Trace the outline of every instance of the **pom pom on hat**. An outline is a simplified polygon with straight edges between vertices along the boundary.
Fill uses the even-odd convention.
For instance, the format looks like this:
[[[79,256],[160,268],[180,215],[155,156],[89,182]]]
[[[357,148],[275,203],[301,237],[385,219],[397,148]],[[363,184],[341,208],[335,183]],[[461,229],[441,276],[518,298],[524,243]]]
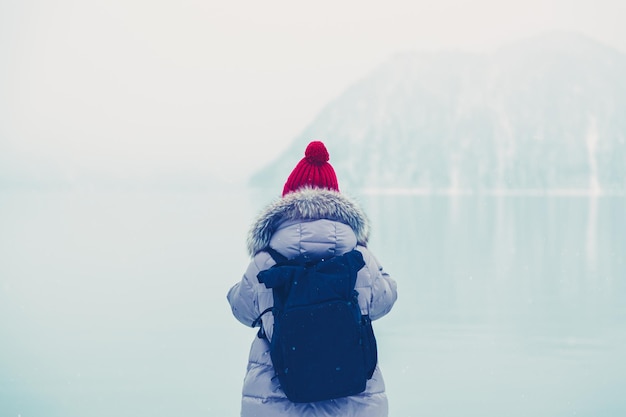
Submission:
[[[311,141],[305,151],[305,157],[300,160],[289,176],[283,190],[282,196],[306,186],[329,189],[339,191],[338,184],[335,172],[332,166],[328,163],[329,159],[329,154],[324,144],[320,141]]]
[[[318,141],[312,141],[307,147],[305,153],[305,157],[307,161],[315,165],[319,166],[329,161],[329,154],[325,146],[322,142]]]

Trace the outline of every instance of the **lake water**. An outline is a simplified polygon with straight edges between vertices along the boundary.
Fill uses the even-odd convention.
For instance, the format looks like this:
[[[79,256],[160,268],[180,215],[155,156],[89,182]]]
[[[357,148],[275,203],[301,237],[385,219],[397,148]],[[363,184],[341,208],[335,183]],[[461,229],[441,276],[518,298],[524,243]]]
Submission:
[[[275,196],[235,189],[191,192],[143,191],[0,191],[0,417],[16,417],[237,416],[248,350],[255,331],[239,324],[232,316],[225,297],[228,288],[239,280],[248,262],[245,246],[245,234],[257,211]],[[374,323],[379,342],[380,363],[387,384],[391,417],[626,416],[626,201],[625,197],[421,196],[358,196],[373,222],[371,249],[399,284],[399,299],[391,314]]]

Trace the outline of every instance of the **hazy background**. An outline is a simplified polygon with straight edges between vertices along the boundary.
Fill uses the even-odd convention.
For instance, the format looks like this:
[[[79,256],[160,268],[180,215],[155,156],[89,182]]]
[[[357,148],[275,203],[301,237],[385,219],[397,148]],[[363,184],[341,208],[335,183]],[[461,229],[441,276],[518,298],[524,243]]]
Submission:
[[[399,284],[399,300],[391,314],[375,324],[392,417],[563,417],[568,416],[611,417],[625,415],[626,352],[626,232],[624,188],[626,84],[620,69],[626,67],[626,3],[619,1],[359,1],[278,2],[140,1],[0,1],[0,417],[237,416],[249,345],[256,332],[233,319],[224,295],[246,269],[245,233],[260,208],[280,193],[283,182],[311,138],[327,141],[343,192],[358,198],[373,221],[371,248]],[[365,193],[357,185],[388,187],[399,183],[398,193]],[[507,183],[515,189],[470,193],[486,177],[485,188]],[[503,183],[491,181],[493,165],[501,168]],[[512,45],[491,58],[502,45]]]
[[[435,50],[446,48],[487,52],[507,42],[548,31],[577,31],[626,52],[625,3],[618,0],[546,0],[500,1],[492,0],[420,2],[410,1],[323,1],[307,4],[284,1],[253,2],[173,1],[15,1],[0,1],[0,146],[1,164],[14,163],[12,170],[3,169],[0,183],[39,180],[59,171],[69,183],[103,177],[127,181],[180,177],[180,183],[215,178],[228,181],[242,181],[277,155],[331,101],[394,54],[407,51]]]

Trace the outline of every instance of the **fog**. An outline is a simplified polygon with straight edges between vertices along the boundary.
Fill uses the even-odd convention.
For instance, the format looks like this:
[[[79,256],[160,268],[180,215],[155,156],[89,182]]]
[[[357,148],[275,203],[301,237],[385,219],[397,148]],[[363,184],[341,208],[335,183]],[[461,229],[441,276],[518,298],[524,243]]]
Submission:
[[[154,176],[180,175],[185,177],[214,176],[226,181],[242,181],[284,149],[329,102],[394,54],[405,51],[451,49],[489,52],[503,43],[547,31],[564,30],[582,33],[626,52],[626,30],[620,18],[626,14],[626,6],[621,1],[543,1],[447,0],[439,2],[337,2],[324,1],[306,6],[285,1],[258,2],[144,1],[56,1],[1,2],[0,12],[0,154],[18,167],[1,170],[5,181],[17,174],[46,178],[50,166],[61,167],[64,178],[71,182],[86,174],[124,180]]]
[[[356,107],[352,97],[337,99],[395,55],[406,52],[452,50],[483,54],[525,37],[562,31],[578,33],[626,53],[626,3],[618,0],[490,0],[297,2],[281,1],[15,1],[0,1],[0,415],[17,417],[238,416],[249,345],[257,333],[233,319],[225,292],[240,279],[249,261],[245,246],[246,231],[259,209],[279,194],[288,172],[278,164],[258,177],[267,190],[250,187],[247,181],[306,135],[313,120],[356,141],[370,141],[372,134],[340,112]],[[408,161],[388,160],[361,176],[370,166],[337,157],[355,154],[349,140],[328,148],[343,191],[362,202],[372,221],[371,248],[398,284],[399,298],[394,310],[375,325],[392,416],[616,416],[625,414],[626,350],[624,180],[622,115],[626,87],[611,89],[620,76],[600,80],[558,84],[567,94],[565,107],[546,90],[546,117],[526,117],[535,95],[518,102],[516,78],[506,78],[515,87],[498,109],[495,130],[489,113],[473,107],[484,95],[470,88],[456,109],[448,105],[447,73],[425,88],[413,78],[414,97],[392,96],[399,110],[406,102],[426,108],[432,96],[443,110],[422,131],[439,140],[437,129],[461,134],[463,147],[450,134],[437,154],[403,152],[414,126],[394,125],[397,141],[386,149]],[[344,186],[350,175],[366,186],[394,172],[384,167],[413,165],[404,182],[415,188],[371,194]],[[474,193],[477,177],[489,177],[491,161],[501,162],[501,184],[520,178],[513,192]],[[399,120],[422,109],[402,112],[363,106],[361,119]],[[381,77],[355,94],[357,102],[373,99],[361,95],[398,80]],[[415,79],[411,58],[387,65],[382,76],[404,68]],[[428,71],[465,61],[452,54],[424,68]],[[624,62],[601,47],[597,56],[619,59],[600,63],[613,72]],[[545,153],[543,132],[566,132]],[[550,194],[538,187],[555,178],[565,185]],[[480,134],[503,136],[507,146],[496,148]],[[591,106],[568,106],[583,101],[586,87],[595,101]],[[513,159],[513,139],[531,139],[520,144],[520,159]],[[504,108],[521,109],[519,118],[505,118]],[[463,116],[450,128],[448,114]],[[563,107],[583,116],[569,124],[571,116]]]

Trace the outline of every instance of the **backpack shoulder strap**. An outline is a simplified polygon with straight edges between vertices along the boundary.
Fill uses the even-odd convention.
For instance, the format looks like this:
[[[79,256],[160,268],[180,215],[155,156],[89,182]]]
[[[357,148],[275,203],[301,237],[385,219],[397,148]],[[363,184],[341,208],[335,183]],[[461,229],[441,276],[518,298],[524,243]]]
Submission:
[[[274,311],[274,307],[270,307],[261,312],[260,314],[253,322],[251,325],[252,328],[255,328],[258,324],[260,328],[257,333],[257,336],[262,339],[266,339],[267,341],[267,336],[263,327],[261,320],[263,316],[267,313],[271,311],[272,312]]]
[[[254,328],[259,325],[258,337],[263,339],[267,339],[267,337],[261,321],[262,317],[267,313],[270,312],[274,313],[276,309],[272,306],[264,310],[253,322],[251,326]],[[285,262],[289,259],[281,254],[276,250],[268,245],[264,250],[269,253],[274,260],[277,264]],[[259,276],[259,281],[263,283],[263,281]]]
[[[264,250],[269,253],[276,263],[280,263],[285,262],[289,259],[283,255],[273,248],[269,246],[264,249]]]

